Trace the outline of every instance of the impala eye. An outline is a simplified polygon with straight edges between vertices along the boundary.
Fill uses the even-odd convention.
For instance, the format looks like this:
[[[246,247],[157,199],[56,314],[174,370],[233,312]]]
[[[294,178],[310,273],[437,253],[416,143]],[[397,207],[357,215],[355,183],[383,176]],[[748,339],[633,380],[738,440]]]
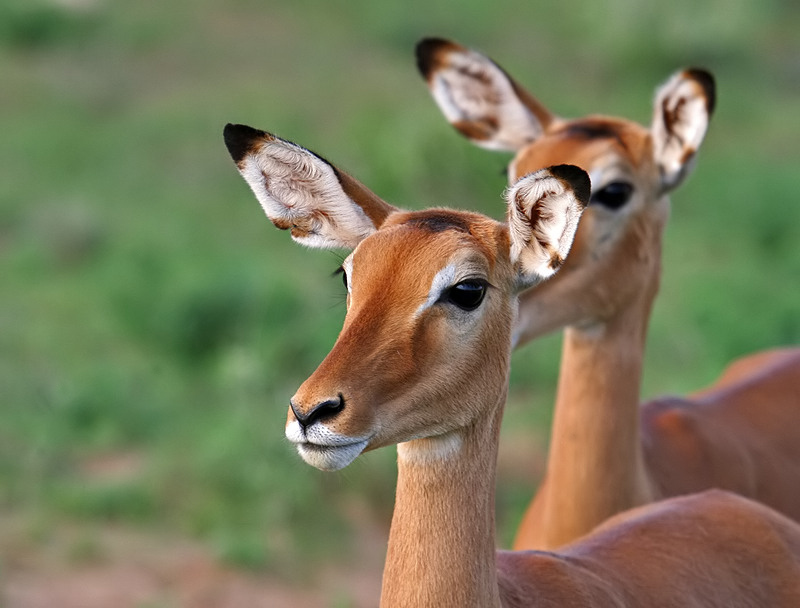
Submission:
[[[483,301],[486,290],[486,282],[472,279],[463,281],[447,289],[443,295],[442,299],[447,302],[451,303],[465,311],[471,311],[477,309]]]
[[[618,209],[628,202],[633,192],[633,185],[627,182],[619,181],[612,182],[592,194],[590,200],[590,204],[599,204],[611,209]]]

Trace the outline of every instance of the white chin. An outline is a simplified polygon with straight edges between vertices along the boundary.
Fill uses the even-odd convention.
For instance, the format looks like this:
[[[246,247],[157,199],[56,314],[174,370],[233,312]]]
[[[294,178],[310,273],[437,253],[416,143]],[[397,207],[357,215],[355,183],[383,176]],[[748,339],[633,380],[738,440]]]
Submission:
[[[302,459],[308,464],[316,468],[327,471],[333,471],[341,469],[349,465],[366,448],[368,441],[364,440],[359,442],[340,446],[326,446],[310,443],[301,443],[297,444],[297,450]]]

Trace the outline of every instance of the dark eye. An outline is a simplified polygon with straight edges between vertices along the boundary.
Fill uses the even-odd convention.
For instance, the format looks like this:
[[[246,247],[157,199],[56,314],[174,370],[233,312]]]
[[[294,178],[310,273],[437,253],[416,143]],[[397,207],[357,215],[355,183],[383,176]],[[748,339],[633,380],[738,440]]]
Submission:
[[[477,309],[480,305],[485,296],[486,286],[485,282],[474,280],[465,280],[449,288],[443,295],[443,300],[456,306],[466,311],[471,311]]]
[[[592,193],[590,200],[590,204],[599,204],[612,209],[616,209],[626,204],[629,200],[633,192],[633,185],[627,182],[617,181],[619,182],[612,182],[597,191]]]

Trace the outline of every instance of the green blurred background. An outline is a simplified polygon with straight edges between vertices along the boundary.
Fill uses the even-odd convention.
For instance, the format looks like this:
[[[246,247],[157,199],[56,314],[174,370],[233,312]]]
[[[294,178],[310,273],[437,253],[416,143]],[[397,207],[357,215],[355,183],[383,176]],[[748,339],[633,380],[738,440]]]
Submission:
[[[380,562],[394,496],[394,450],[372,452],[341,473],[323,474],[303,464],[282,438],[287,399],[331,347],[345,311],[336,254],[302,249],[271,227],[228,156],[220,135],[225,122],[243,122],[308,146],[353,174],[386,199],[407,209],[443,204],[501,215],[507,156],[475,149],[444,122],[414,66],[413,46],[423,35],[447,36],[487,52],[552,109],[565,117],[604,112],[649,123],[654,88],[686,64],[706,66],[718,77],[718,105],[694,175],[675,195],[665,242],[664,276],[648,342],[644,396],[687,391],[711,382],[730,359],[756,349],[800,342],[800,219],[798,161],[800,126],[800,4],[793,0],[545,1],[352,0],[345,2],[226,0],[0,0],[0,605],[23,606],[25,580],[100,566],[110,558],[107,532],[147,541],[147,556],[189,542],[226,569],[320,593],[322,606],[361,605],[347,575],[379,577],[380,563],[359,562],[360,527],[370,521]],[[559,337],[554,335],[515,354],[500,465],[498,520],[501,544],[507,545],[542,468],[559,354]],[[174,591],[170,580],[130,606],[198,606]],[[343,566],[335,588],[312,574],[331,562]]]

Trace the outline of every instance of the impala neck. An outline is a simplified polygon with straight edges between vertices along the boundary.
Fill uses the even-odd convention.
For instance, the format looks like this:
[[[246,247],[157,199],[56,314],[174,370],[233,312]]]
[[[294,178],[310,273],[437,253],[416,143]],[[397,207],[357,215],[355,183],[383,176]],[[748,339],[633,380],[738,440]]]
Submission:
[[[487,418],[477,421],[471,426],[438,438],[416,440],[398,445],[398,475],[396,499],[383,578],[381,607],[500,606],[495,553],[495,472],[500,423],[505,397],[505,393]]]
[[[645,336],[652,298],[632,315],[632,311],[587,330],[570,327],[565,332],[547,473],[542,527],[543,548],[557,547],[586,533],[613,514],[653,499],[644,466],[639,427],[639,399]]]

